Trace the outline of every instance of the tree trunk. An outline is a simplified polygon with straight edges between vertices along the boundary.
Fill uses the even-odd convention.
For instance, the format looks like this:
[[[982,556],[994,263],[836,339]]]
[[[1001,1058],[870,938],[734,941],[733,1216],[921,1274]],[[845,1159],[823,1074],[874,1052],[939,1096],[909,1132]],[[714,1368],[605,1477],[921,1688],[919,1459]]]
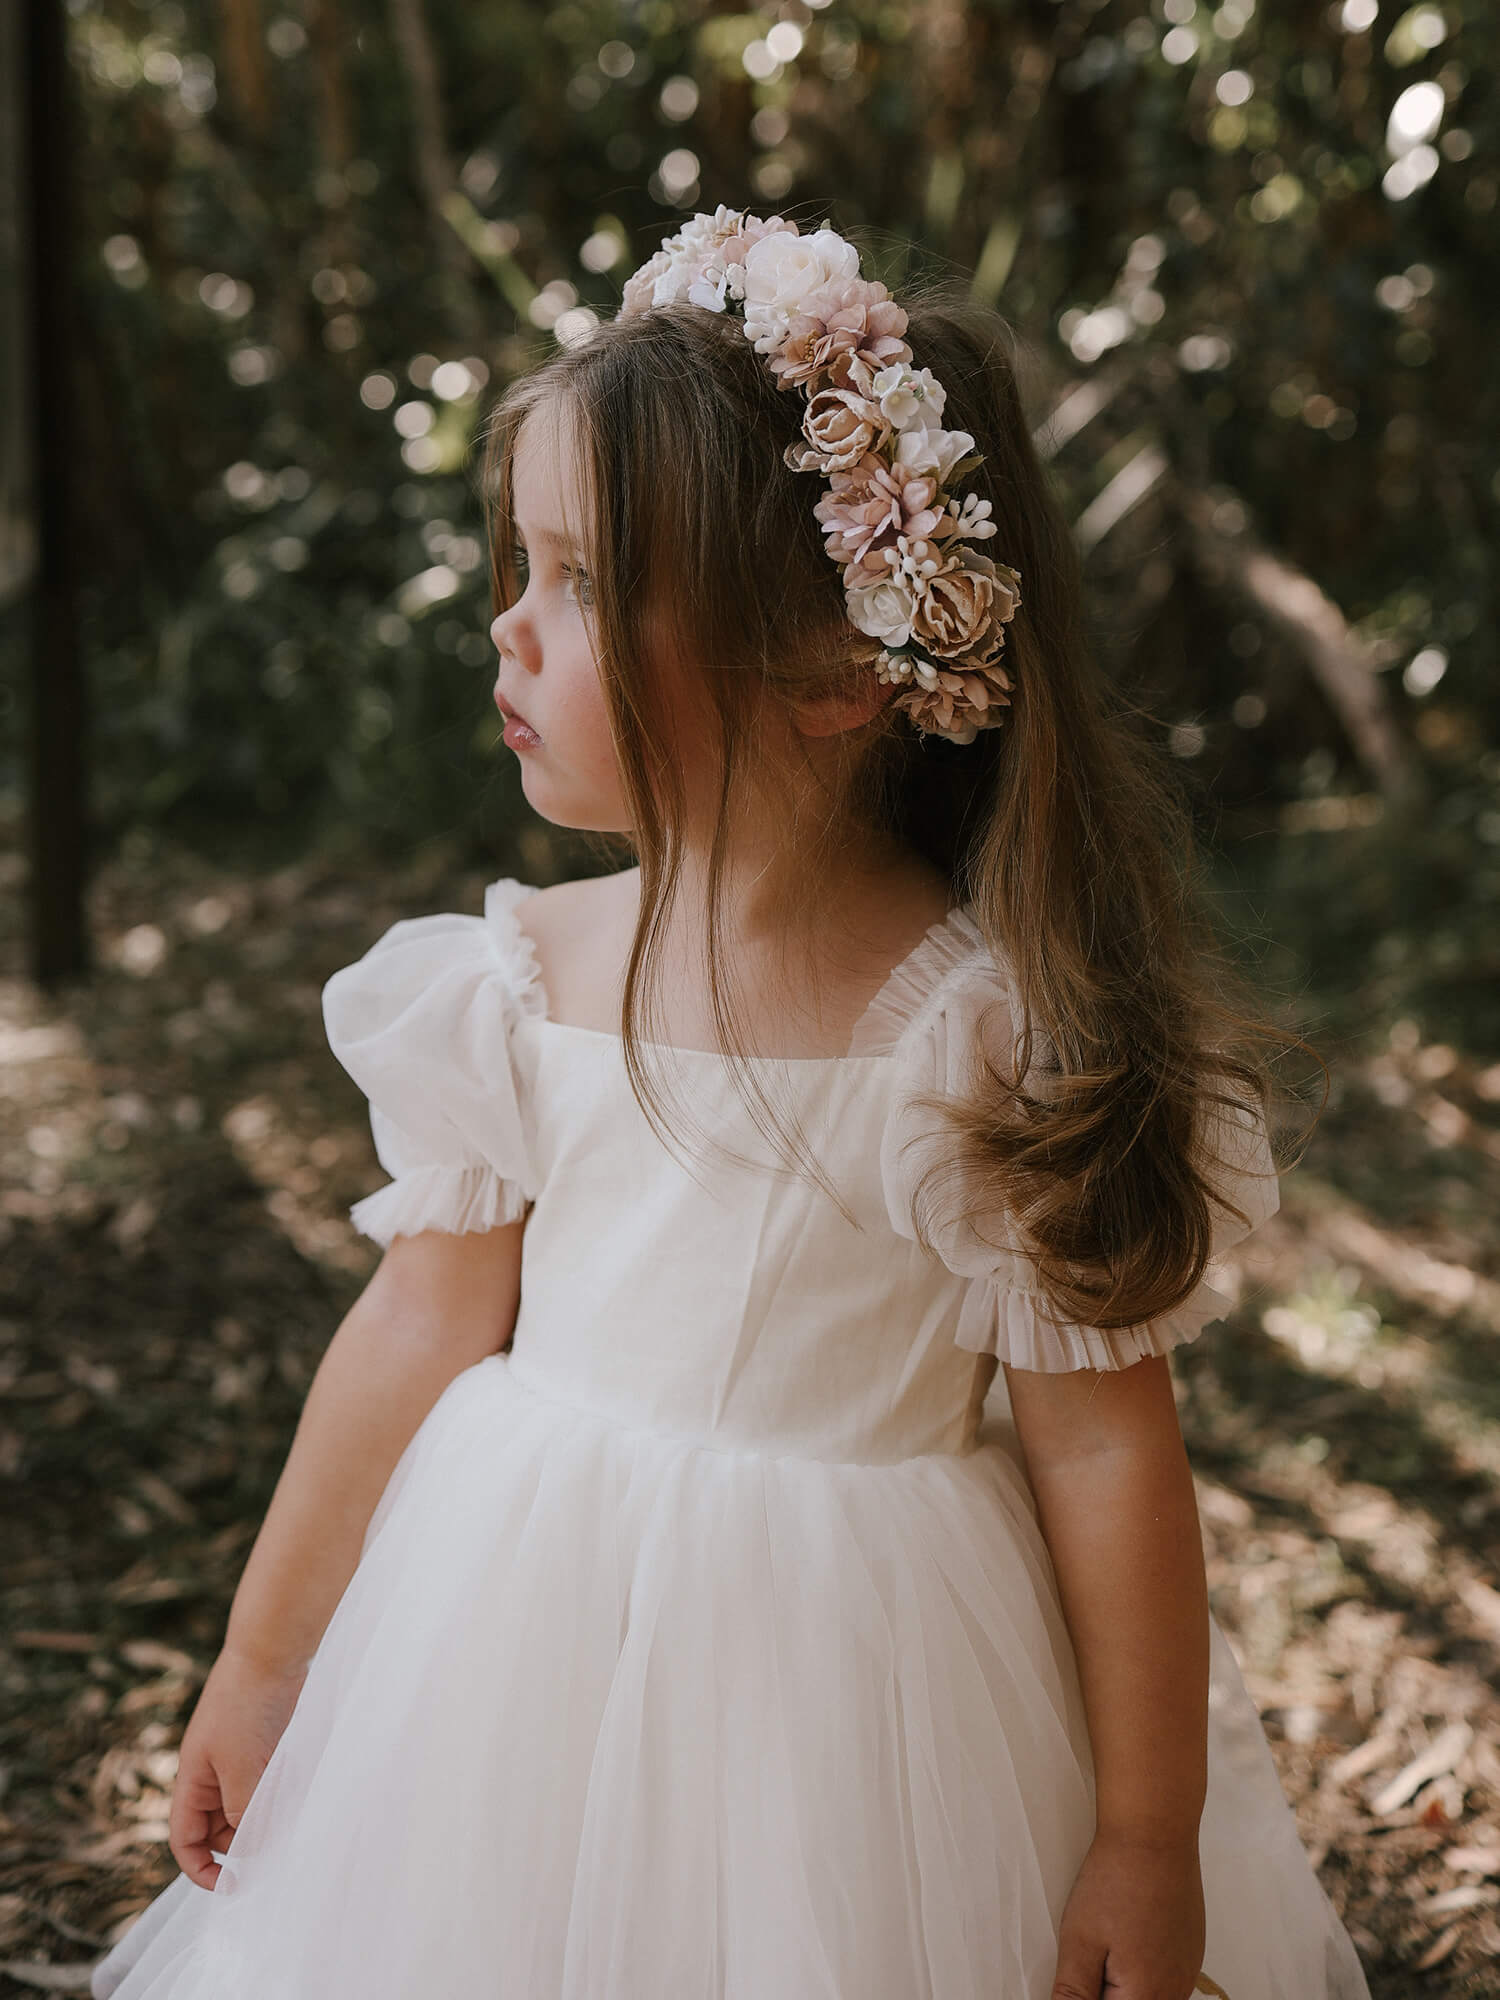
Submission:
[[[258,0],[219,0],[219,58],[231,115],[243,135],[259,145],[266,141],[270,127],[270,95],[267,71],[267,54]]]
[[[316,141],[323,172],[337,182],[342,192],[329,208],[324,233],[324,263],[337,267],[352,261],[352,238],[345,177],[355,149],[355,126],[349,96],[345,52],[348,37],[339,0],[306,0],[305,10],[316,95]]]
[[[1213,524],[1220,501],[1200,490],[1183,494],[1183,510],[1204,574],[1243,597],[1291,640],[1339,718],[1355,755],[1387,799],[1409,802],[1420,800],[1422,777],[1392,715],[1376,670],[1383,663],[1351,628],[1338,607],[1309,576],[1244,532],[1231,534]]]
[[[24,10],[22,74],[25,104],[25,171],[30,244],[29,317],[33,379],[31,435],[38,555],[33,604],[28,842],[30,851],[31,963],[35,979],[47,985],[86,973],[90,959],[85,913],[88,830],[86,787],[86,693],[77,640],[74,480],[74,339],[72,149],[64,0],[30,0]]]
[[[406,75],[410,93],[414,172],[429,216],[439,268],[447,275],[450,308],[456,329],[463,338],[477,338],[481,322],[470,282],[468,255],[444,215],[444,200],[455,180],[446,137],[439,69],[421,0],[390,0],[391,33]]]

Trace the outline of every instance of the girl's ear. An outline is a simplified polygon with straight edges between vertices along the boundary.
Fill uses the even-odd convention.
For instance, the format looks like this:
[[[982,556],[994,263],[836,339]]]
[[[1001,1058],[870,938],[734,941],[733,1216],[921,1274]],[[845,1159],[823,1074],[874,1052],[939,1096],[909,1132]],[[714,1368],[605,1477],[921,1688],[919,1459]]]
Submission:
[[[802,735],[809,737],[826,737],[862,727],[870,722],[898,690],[897,685],[879,682],[871,666],[863,684],[854,689],[796,701],[790,704],[793,723]]]

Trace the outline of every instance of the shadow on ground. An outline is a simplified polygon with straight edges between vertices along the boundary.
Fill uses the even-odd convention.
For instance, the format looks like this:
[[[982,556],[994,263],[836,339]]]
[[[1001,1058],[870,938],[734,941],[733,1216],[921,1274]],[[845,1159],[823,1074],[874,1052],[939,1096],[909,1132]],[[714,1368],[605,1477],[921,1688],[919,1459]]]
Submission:
[[[375,1261],[346,1223],[347,1205],[379,1183],[361,1098],[325,1049],[318,1004],[322,981],[399,917],[437,908],[479,910],[485,877],[434,846],[398,874],[317,861],[249,876],[168,847],[110,864],[96,885],[92,914],[102,967],[88,987],[45,1000],[21,976],[20,938],[0,934],[0,1446],[6,1532],[0,1568],[0,1991],[84,1991],[82,1969],[175,1872],[163,1835],[178,1742],[321,1349]],[[1304,1165],[1283,1184],[1283,1211],[1247,1246],[1236,1315],[1176,1357],[1182,1412],[1199,1478],[1214,1605],[1245,1668],[1311,1851],[1366,1960],[1376,2000],[1500,1994],[1500,1738],[1493,1674],[1500,1645],[1500,1378],[1493,1363],[1500,1334],[1500,1077],[1396,1024],[1350,1052]]]

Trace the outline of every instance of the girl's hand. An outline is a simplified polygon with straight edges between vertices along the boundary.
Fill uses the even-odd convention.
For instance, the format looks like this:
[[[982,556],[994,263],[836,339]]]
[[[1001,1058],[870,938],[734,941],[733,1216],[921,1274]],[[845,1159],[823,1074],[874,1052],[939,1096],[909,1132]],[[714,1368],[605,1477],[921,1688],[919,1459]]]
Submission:
[[[1188,2000],[1197,1988],[1205,1941],[1205,1913],[1196,1837],[1177,1845],[1150,1845],[1106,1834],[1097,1835],[1080,1870],[1064,1912],[1052,2000],[1180,2000]]]
[[[171,1850],[183,1872],[199,1886],[211,1890],[221,1871],[212,1851],[227,1852],[243,1811],[289,1720],[304,1681],[306,1669],[267,1668],[226,1650],[218,1657],[209,1675],[182,1742],[169,1820]]]

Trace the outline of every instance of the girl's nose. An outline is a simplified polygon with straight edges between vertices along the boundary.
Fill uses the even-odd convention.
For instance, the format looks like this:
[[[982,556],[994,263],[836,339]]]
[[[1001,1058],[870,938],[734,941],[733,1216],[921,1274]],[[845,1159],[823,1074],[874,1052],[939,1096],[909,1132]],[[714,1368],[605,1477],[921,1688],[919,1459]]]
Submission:
[[[500,656],[513,658],[524,666],[529,664],[532,647],[529,643],[524,622],[517,617],[517,607],[513,605],[493,618],[489,630],[489,636]]]

